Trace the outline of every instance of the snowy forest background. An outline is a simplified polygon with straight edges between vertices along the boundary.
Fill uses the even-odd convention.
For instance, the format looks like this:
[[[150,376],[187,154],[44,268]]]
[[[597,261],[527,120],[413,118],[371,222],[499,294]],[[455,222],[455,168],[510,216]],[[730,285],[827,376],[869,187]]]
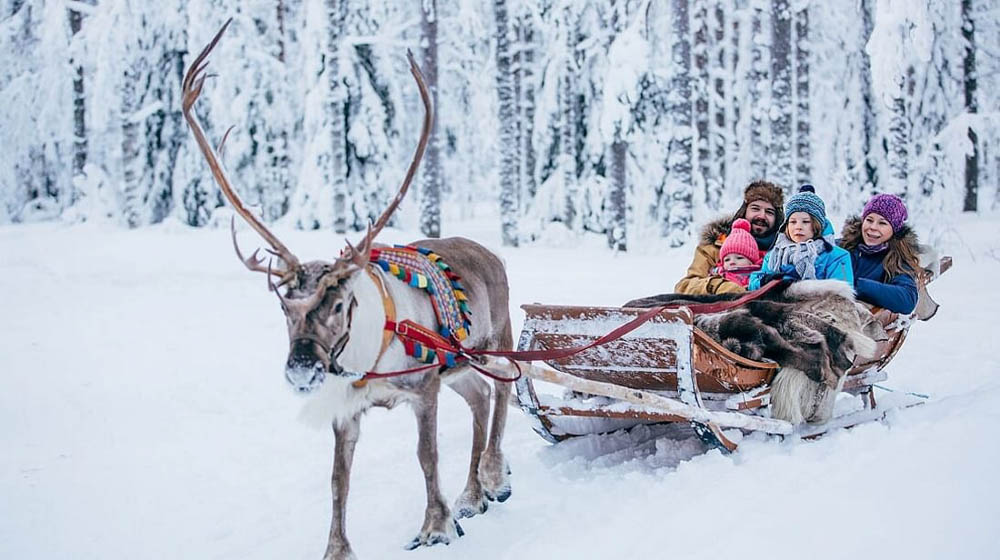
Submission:
[[[433,89],[437,111],[435,131],[416,183],[396,219],[430,236],[462,234],[448,229],[449,219],[494,215],[506,246],[587,231],[605,235],[609,246],[620,250],[684,244],[705,218],[736,209],[745,183],[763,177],[792,190],[798,183],[813,182],[834,216],[857,212],[871,192],[892,192],[904,196],[923,235],[940,236],[963,211],[993,212],[1000,208],[1000,118],[1000,0],[437,0],[362,2],[345,0],[0,0],[0,224],[53,220],[107,221],[131,228],[172,220],[195,226],[225,224],[230,214],[180,113],[180,82],[188,64],[230,15],[236,19],[211,59],[209,80],[196,110],[213,140],[235,124],[224,158],[239,192],[270,222],[305,229],[359,230],[378,214],[400,183],[420,131],[422,106],[406,63],[406,48],[413,49]]]

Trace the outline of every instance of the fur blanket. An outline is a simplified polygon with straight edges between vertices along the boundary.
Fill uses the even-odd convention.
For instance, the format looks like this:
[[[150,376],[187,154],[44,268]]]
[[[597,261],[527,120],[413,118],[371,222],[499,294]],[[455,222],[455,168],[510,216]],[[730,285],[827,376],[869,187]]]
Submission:
[[[735,353],[754,360],[771,360],[783,366],[771,387],[772,416],[794,422],[826,422],[832,414],[833,402],[842,385],[847,371],[858,357],[868,358],[874,354],[877,340],[886,340],[886,333],[864,306],[856,302],[851,286],[838,280],[806,280],[776,287],[762,297],[727,312],[697,315],[694,322],[697,327]],[[739,294],[696,296],[665,294],[626,302],[627,307],[652,307],[669,303],[705,303],[737,299]]]

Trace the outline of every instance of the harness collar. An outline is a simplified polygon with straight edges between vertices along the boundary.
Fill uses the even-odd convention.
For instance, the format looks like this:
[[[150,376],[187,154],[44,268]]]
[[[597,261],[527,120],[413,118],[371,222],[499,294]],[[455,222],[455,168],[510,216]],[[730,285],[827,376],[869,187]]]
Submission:
[[[394,302],[386,287],[381,275],[373,269],[373,265],[369,264],[365,270],[377,288],[382,300],[385,317],[385,324],[395,323],[396,315],[396,310]],[[375,369],[391,343],[395,334],[391,329],[383,328],[383,335],[381,347],[372,368]],[[367,379],[360,379],[351,384],[357,388],[363,387],[367,383]]]

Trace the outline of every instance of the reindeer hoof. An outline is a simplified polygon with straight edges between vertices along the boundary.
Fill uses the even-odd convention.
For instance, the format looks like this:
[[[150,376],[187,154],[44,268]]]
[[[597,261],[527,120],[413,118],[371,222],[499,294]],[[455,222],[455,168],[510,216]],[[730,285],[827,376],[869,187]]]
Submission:
[[[511,470],[508,462],[504,461],[500,464],[494,463],[492,468],[486,470],[483,474],[483,482],[484,492],[488,500],[502,502],[506,501],[511,496],[511,484],[510,482]]]
[[[454,515],[455,519],[469,518],[486,512],[488,508],[488,501],[485,496],[481,495],[478,499],[464,496],[457,501],[454,507],[455,514]]]
[[[488,508],[488,500],[481,484],[472,484],[465,489],[456,501],[453,510],[455,519],[469,518],[486,512]]]
[[[487,491],[486,494],[487,498],[491,501],[504,502],[511,496],[512,492],[510,485],[507,483],[502,487],[498,489],[494,492]]]
[[[421,546],[433,546],[437,544],[442,544],[449,545],[452,539],[464,536],[464,531],[456,520],[452,520],[452,531],[423,531],[403,547],[407,550],[413,550]]]

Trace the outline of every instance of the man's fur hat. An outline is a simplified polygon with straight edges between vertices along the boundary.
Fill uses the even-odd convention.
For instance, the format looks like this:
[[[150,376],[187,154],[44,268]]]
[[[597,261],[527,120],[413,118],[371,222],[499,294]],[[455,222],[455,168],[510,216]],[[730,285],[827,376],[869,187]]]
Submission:
[[[747,206],[754,201],[762,200],[767,202],[774,206],[777,216],[783,216],[784,195],[782,189],[778,186],[770,182],[761,180],[757,180],[750,183],[746,188],[744,192],[744,200],[737,217],[745,217],[745,211]]]

